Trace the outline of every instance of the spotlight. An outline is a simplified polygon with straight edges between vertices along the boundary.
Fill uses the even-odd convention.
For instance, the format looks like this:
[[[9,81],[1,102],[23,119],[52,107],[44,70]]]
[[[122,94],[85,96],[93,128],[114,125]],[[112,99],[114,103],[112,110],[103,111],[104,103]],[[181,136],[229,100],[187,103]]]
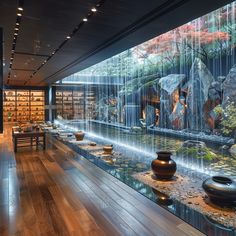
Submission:
[[[70,36],[65,37],[68,39],[69,39],[72,37]]]
[[[22,7],[18,7],[19,12],[20,11],[23,11],[23,8]]]
[[[20,25],[17,21],[16,25],[19,26]]]
[[[87,18],[83,18],[83,21],[86,22],[89,20]]]
[[[20,29],[16,27],[15,30],[16,31],[18,31]]]
[[[97,10],[94,6],[91,10],[92,12],[96,12]]]
[[[15,31],[14,35],[18,35],[17,31],[16,33]]]
[[[20,13],[16,13],[18,14],[16,15],[21,17],[23,15]]]

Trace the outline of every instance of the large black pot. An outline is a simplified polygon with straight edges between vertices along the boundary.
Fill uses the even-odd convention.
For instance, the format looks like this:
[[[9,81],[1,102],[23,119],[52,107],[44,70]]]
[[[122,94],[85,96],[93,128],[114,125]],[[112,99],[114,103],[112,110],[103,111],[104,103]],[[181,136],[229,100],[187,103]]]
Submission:
[[[214,176],[211,178],[209,178],[204,181],[202,185],[203,188],[206,193],[212,202],[213,202],[219,205],[222,205],[230,203],[236,202],[236,182],[231,179],[227,177],[221,176]]]
[[[167,151],[159,151],[161,152],[157,152],[158,158],[152,161],[151,166],[153,172],[159,180],[160,179],[171,179],[175,173],[176,171],[176,163],[171,158],[172,153]]]

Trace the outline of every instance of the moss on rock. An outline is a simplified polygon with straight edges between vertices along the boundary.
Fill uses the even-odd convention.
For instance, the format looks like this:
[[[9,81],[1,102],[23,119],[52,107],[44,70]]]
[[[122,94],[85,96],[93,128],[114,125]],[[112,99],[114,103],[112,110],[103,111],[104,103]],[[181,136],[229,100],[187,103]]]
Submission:
[[[180,147],[176,152],[177,155],[181,155],[185,157],[193,157],[199,159],[199,158],[203,158],[204,160],[211,161],[217,158],[217,155],[208,149],[209,148],[204,147],[199,149],[200,148],[194,147]]]

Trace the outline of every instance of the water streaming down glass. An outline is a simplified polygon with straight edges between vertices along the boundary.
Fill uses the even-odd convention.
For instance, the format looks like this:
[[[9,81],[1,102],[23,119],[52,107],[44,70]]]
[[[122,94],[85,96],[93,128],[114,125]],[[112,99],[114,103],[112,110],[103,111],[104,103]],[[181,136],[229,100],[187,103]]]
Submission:
[[[230,146],[234,144],[234,137],[236,128],[233,124],[236,113],[234,91],[228,91],[230,87],[235,88],[236,78],[234,65],[235,61],[235,45],[236,41],[235,26],[235,2],[228,5],[137,46],[64,79],[64,83],[76,82],[82,81],[85,95],[85,117],[86,122],[85,129],[89,134],[121,145],[125,148],[131,147],[138,152],[148,153],[152,159],[157,150],[170,150],[175,153],[174,158],[177,163],[191,169],[209,174],[222,173],[232,176],[236,176],[235,162],[233,157],[228,150]],[[194,140],[206,143],[201,148],[194,146],[180,149],[184,142],[190,140]],[[96,101],[90,100],[90,96],[93,92]],[[226,78],[231,69],[232,79]]]

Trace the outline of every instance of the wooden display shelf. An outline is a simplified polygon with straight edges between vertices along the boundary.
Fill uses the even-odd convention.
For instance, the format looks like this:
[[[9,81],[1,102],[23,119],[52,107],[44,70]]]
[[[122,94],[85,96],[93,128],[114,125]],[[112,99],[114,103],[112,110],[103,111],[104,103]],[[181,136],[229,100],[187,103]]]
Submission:
[[[4,109],[5,114],[5,117],[9,117],[8,114],[9,112],[12,113],[10,119],[4,119],[5,122],[16,121],[22,121],[37,120],[41,119],[44,120],[44,110],[45,94],[44,90],[5,90],[4,93],[4,108],[8,109],[13,106],[13,110],[8,111]],[[36,110],[32,107],[40,107],[40,109]],[[34,114],[36,112],[41,114],[36,115]],[[41,99],[37,102],[36,99]]]

